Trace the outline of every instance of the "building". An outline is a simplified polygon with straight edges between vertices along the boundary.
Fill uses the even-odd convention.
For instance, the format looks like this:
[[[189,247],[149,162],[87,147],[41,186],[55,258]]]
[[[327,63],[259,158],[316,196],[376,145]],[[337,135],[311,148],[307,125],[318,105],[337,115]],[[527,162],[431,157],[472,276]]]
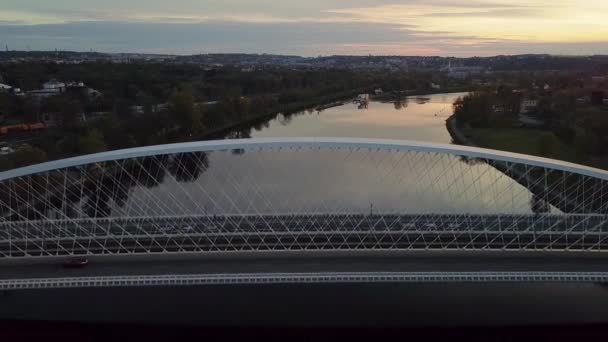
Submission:
[[[140,105],[135,105],[129,106],[130,113],[137,116],[149,113],[156,113],[167,110],[169,108],[169,104],[167,103],[163,104],[150,105],[148,109],[149,110],[146,110],[146,106]],[[214,103],[218,103],[216,102],[210,102],[208,103],[196,103],[195,105],[201,106],[202,105],[206,105]]]
[[[66,86],[66,84],[58,81],[55,79],[53,79],[43,84],[43,89],[46,90],[58,90],[56,91],[62,92],[65,90]]]
[[[64,83],[53,79],[43,84],[42,89],[29,91],[28,94],[37,97],[50,97],[60,95],[65,93],[69,93],[75,95],[85,96],[89,98],[94,98],[101,97],[102,93],[94,89],[88,87],[82,82],[72,82]]]
[[[520,109],[520,113],[526,114],[532,112],[537,108],[539,101],[534,99],[526,99],[521,102]]]
[[[590,101],[591,101],[589,96],[584,96],[586,97],[581,97],[576,99],[576,101],[577,103],[582,105],[590,103]]]
[[[497,105],[493,105],[492,108],[492,112],[495,114],[503,114],[505,113],[505,109],[504,106]]]
[[[450,62],[447,67],[442,70],[447,71],[448,77],[458,79],[464,79],[470,76],[483,74],[487,71],[484,67],[476,66],[467,66],[469,67],[461,66],[453,67]]]
[[[66,93],[91,99],[94,99],[102,96],[102,93],[96,90],[86,86],[83,82],[70,82],[66,84],[65,91]]]
[[[34,90],[27,92],[27,94],[32,96],[41,98],[48,97],[56,96],[61,94],[60,90],[56,89],[41,89],[39,90]]]
[[[15,149],[14,149],[5,142],[1,142],[0,145],[0,156],[3,156],[11,154],[15,152]]]
[[[42,89],[29,91],[28,95],[41,98],[46,97],[50,97],[59,95],[65,92],[66,88],[66,84],[58,81],[53,79],[43,84]]]
[[[357,97],[356,101],[363,103],[367,103],[369,100],[369,94],[359,94]]]

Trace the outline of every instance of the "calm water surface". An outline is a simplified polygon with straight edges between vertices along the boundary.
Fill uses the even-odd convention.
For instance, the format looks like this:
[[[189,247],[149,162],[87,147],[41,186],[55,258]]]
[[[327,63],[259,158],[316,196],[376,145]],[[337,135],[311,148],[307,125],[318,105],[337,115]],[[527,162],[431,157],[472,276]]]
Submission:
[[[464,94],[441,94],[409,98],[397,103],[370,102],[366,108],[359,108],[358,104],[348,102],[344,105],[324,110],[320,112],[314,110],[301,112],[290,116],[279,115],[264,126],[254,128],[251,133],[251,137],[293,137],[299,136],[324,137],[346,137],[379,138],[413,140],[441,143],[451,143],[452,139],[446,129],[445,120],[453,113],[452,104],[457,97]]]
[[[136,187],[123,207],[114,206],[113,215],[147,216],[151,212],[170,215],[176,213],[192,214],[209,213],[218,214],[325,213],[368,213],[372,210],[385,213],[444,213],[449,214],[530,213],[531,193],[525,188],[500,172],[484,163],[452,156],[389,151],[351,150],[296,150],[283,149],[268,151],[229,151],[208,153],[203,156],[195,156],[188,173],[196,176],[185,179],[153,169],[145,173],[157,176],[152,187]],[[275,118],[242,127],[226,134],[225,138],[298,137],[356,137],[413,140],[441,143],[452,142],[444,121],[452,114],[452,103],[460,94],[442,94],[410,98],[397,103],[372,102],[364,108],[352,102],[322,111],[310,110],[288,115],[279,114]]]

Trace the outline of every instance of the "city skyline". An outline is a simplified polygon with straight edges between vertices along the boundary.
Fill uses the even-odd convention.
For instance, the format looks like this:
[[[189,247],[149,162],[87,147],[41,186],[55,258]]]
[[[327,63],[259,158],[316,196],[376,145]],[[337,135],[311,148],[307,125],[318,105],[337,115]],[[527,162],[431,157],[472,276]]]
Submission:
[[[608,10],[608,3],[593,3],[576,0],[549,1],[545,0],[480,0],[476,1],[454,0],[411,0],[407,1],[367,0],[345,1],[339,0],[286,3],[273,0],[230,0],[221,2],[177,0],[167,3],[159,0],[122,2],[115,0],[100,2],[86,0],[76,3],[69,0],[56,0],[52,4],[39,0],[23,0],[0,5],[0,43],[14,50],[61,50],[182,54],[227,52],[242,53],[271,53],[310,56],[338,54],[474,56],[488,56],[506,54],[541,53],[572,55],[608,54],[608,24],[601,15]]]

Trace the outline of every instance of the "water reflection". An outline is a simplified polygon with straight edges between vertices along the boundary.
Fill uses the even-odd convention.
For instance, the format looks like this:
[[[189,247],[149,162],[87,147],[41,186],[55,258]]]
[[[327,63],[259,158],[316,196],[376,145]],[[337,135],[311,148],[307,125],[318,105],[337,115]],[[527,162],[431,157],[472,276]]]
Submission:
[[[569,174],[564,180],[563,192],[532,185],[541,183],[534,177],[548,172],[543,169],[528,169],[525,180],[520,174],[507,176],[507,165],[484,160],[437,154],[363,149],[287,149],[252,150],[236,149],[206,153],[185,153],[97,164],[19,179],[4,185],[3,214],[9,205],[13,212],[4,219],[15,220],[51,218],[198,215],[206,213],[259,215],[264,214],[320,213],[387,214],[517,214],[605,212],[608,193],[608,184]],[[567,198],[569,184],[580,191]],[[587,184],[584,192],[574,182]]]
[[[243,136],[244,131],[248,131],[250,137],[294,137],[311,136],[380,138],[425,141],[443,143],[451,143],[452,139],[445,127],[445,121],[452,113],[452,104],[455,99],[463,94],[441,94],[426,96],[422,105],[414,98],[404,97],[393,102],[368,101],[361,109],[359,103],[347,102],[341,106],[326,109],[319,114],[311,110],[287,114],[278,114],[275,118],[264,120],[264,128],[260,130],[256,129],[252,130],[252,125],[247,125],[213,138],[233,138],[237,136]]]
[[[407,97],[402,99],[401,98],[394,101],[394,106],[395,110],[399,110],[404,109],[408,107],[408,99]]]

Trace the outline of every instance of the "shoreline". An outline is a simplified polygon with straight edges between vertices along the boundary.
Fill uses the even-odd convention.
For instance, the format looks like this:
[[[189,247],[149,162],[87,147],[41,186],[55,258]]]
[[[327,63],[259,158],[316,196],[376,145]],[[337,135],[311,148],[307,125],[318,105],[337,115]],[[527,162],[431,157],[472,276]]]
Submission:
[[[288,114],[300,112],[310,108],[316,109],[322,106],[350,99],[363,91],[362,89],[358,89],[349,92],[348,95],[336,94],[332,96],[329,100],[317,102],[312,101],[306,104],[293,106],[293,108],[288,108],[285,110],[279,110],[274,113],[266,113],[253,116],[237,123],[228,124],[217,128],[212,129],[192,139],[193,141],[204,140],[218,139],[219,136],[230,131],[249,124],[253,124],[260,121],[271,120],[279,114]],[[446,90],[448,91],[432,92],[427,92],[418,94],[408,95],[408,97],[413,96],[438,95],[445,94],[465,93],[469,91],[454,91]],[[377,101],[382,102],[382,99],[376,99],[372,96],[371,101]]]
[[[487,164],[507,176],[517,183],[528,189],[533,196],[537,196],[544,201],[562,212],[571,212],[577,208],[576,203],[572,203],[568,198],[564,198],[561,194],[546,190],[546,185],[539,185],[530,178],[530,172],[513,167],[508,167],[504,165],[487,160]],[[480,145],[466,136],[461,130],[461,128],[458,124],[456,117],[453,115],[446,120],[446,127],[454,142],[459,145],[489,149]],[[556,202],[559,204],[552,204]]]
[[[455,115],[451,115],[446,121],[446,127],[453,141],[458,145],[468,146],[473,147],[482,147],[464,135],[466,134],[461,131],[456,118]]]
[[[357,89],[346,92],[330,95],[325,101],[310,101],[302,104],[289,106],[289,104],[284,106],[276,111],[271,113],[262,113],[258,115],[254,115],[240,122],[223,125],[223,126],[211,129],[192,139],[193,141],[217,139],[219,135],[249,124],[253,124],[260,121],[271,120],[279,114],[290,114],[300,112],[312,108],[316,110],[316,108],[341,101],[345,101],[355,96],[364,90],[360,89]]]

